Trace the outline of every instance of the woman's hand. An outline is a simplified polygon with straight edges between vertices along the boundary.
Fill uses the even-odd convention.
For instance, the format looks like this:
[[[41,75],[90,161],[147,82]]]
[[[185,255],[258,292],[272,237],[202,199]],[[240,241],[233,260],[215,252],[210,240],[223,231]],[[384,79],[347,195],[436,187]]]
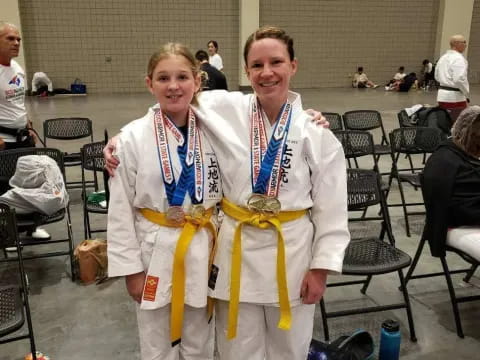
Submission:
[[[140,304],[141,303],[144,287],[146,277],[145,272],[139,272],[139,273],[128,275],[125,278],[125,279],[127,290],[129,294],[136,302]]]
[[[307,108],[306,113],[312,117],[312,122],[315,122],[317,126],[321,126],[325,128],[329,128],[330,125],[326,118],[322,115],[322,113],[317,111],[313,109],[308,109]]]
[[[104,148],[103,151],[105,162],[106,162],[105,167],[110,176],[113,177],[114,175],[115,170],[119,164],[119,160],[113,154],[116,148],[116,145],[118,138],[119,135],[116,135],[110,139]]]
[[[306,274],[303,280],[301,290],[301,295],[304,304],[314,304],[320,301],[325,291],[326,287],[327,275],[328,271],[324,269],[310,269]]]

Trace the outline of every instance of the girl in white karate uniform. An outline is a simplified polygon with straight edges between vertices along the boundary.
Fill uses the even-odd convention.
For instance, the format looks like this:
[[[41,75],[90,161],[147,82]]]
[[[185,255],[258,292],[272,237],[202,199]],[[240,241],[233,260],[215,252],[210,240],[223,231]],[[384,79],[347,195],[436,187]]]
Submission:
[[[300,95],[289,91],[290,81],[297,71],[297,61],[294,56],[293,41],[283,30],[275,27],[265,27],[258,30],[248,38],[244,51],[245,69],[255,94],[245,95],[239,92],[211,91],[199,97],[199,112],[206,115],[203,124],[216,153],[221,171],[224,195],[222,207],[226,215],[221,226],[216,256],[210,281],[211,294],[216,300],[216,334],[220,359],[271,360],[281,359],[304,360],[307,355],[313,329],[314,307],[325,291],[327,274],[341,272],[345,249],[349,242],[345,161],[341,145],[330,131],[314,125],[302,108]],[[107,148],[107,161],[114,166],[117,162],[109,156]]]
[[[216,230],[210,221],[213,209],[220,199],[222,193],[217,160],[210,144],[203,133],[201,119],[191,106],[200,87],[200,78],[197,65],[191,53],[183,45],[168,43],[152,56],[148,65],[147,87],[159,102],[149,109],[145,116],[132,122],[123,128],[117,144],[116,154],[120,161],[116,174],[110,181],[110,198],[108,220],[108,244],[109,276],[125,276],[128,293],[137,303],[137,314],[142,360],[213,359],[213,323],[209,322],[209,315],[207,310],[208,278],[215,242]]]

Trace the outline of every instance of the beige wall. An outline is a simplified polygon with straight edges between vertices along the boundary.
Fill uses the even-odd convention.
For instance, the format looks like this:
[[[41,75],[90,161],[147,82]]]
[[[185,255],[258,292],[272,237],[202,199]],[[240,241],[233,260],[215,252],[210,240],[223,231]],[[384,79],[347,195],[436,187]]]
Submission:
[[[460,1],[456,0],[440,0],[439,11],[439,19],[437,25],[437,30],[435,48],[434,53],[436,57],[440,57],[444,52],[451,48],[449,42],[452,35],[461,34],[469,41],[470,37],[471,23],[474,0],[464,0]],[[464,54],[468,55],[468,46]]]
[[[337,87],[348,86],[351,80],[347,76],[356,71],[357,66],[362,65],[371,80],[382,84],[392,77],[400,65],[404,65],[407,72],[420,70],[422,59],[432,57],[434,47],[438,4],[437,0],[337,0],[333,1],[285,0],[263,0],[260,5],[260,25],[275,24],[282,26],[294,37],[297,56],[299,60],[299,70],[294,81],[294,86],[311,88],[320,87]]]
[[[87,83],[89,93],[130,92],[145,91],[143,80],[147,59],[156,47],[168,41],[182,41],[194,50],[206,47],[206,42],[212,38],[218,41],[230,87],[234,89],[238,87],[241,62],[240,31],[240,5],[243,0],[44,0],[19,0],[26,63],[30,76],[36,71],[45,71],[52,79],[56,87],[67,87],[77,77]],[[273,24],[283,27],[293,36],[300,67],[292,85],[298,88],[335,87],[349,86],[351,74],[362,64],[371,80],[382,84],[390,79],[400,65],[404,65],[407,71],[419,72],[423,58],[433,59],[440,0],[260,0],[260,25]],[[479,82],[480,58],[480,0],[475,0],[469,51],[471,82]]]
[[[471,25],[470,37],[469,42],[468,53],[469,69],[469,77],[470,83],[475,84],[480,84],[480,0],[475,0]]]
[[[186,44],[194,51],[205,47],[209,39],[217,40],[219,44],[219,52],[223,58],[226,74],[230,85],[238,84],[238,0],[163,0],[101,0],[19,0],[27,65],[31,74],[36,71],[44,71],[51,77],[55,87],[67,88],[75,78],[79,78],[87,84],[87,90],[92,93],[125,92],[136,92],[145,91],[144,80],[146,65],[151,54],[158,46],[168,41],[179,41]]]

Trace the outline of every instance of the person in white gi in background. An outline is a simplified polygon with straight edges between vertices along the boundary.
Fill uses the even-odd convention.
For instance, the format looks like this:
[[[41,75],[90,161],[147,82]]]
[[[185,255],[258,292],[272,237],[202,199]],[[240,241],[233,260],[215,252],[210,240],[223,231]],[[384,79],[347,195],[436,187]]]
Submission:
[[[463,54],[467,46],[467,41],[463,35],[455,35],[450,38],[450,48],[437,62],[435,70],[435,78],[440,84],[437,96],[437,100],[440,108],[446,109],[450,114],[453,124],[459,115],[468,105],[469,100],[468,63]]]
[[[108,271],[110,277],[125,276],[128,292],[137,303],[137,317],[140,339],[141,356],[142,360],[213,359],[213,322],[209,323],[207,310],[208,280],[210,255],[214,248],[216,230],[210,221],[212,210],[221,198],[222,191],[216,157],[202,130],[202,120],[191,107],[201,83],[198,67],[193,56],[184,45],[169,43],[152,55],[148,65],[147,87],[159,103],[149,109],[145,116],[132,122],[123,128],[116,149],[116,154],[120,160],[116,176],[110,180],[110,199],[108,217]]]
[[[238,92],[212,91],[200,95],[200,112],[210,115],[203,121],[219,160],[225,198],[221,205],[226,214],[221,226],[214,270],[209,283],[214,297],[219,299],[216,304],[216,332],[220,359],[306,359],[312,335],[315,303],[319,301],[325,291],[327,272],[337,273],[341,271],[345,249],[350,239],[347,224],[347,202],[345,161],[341,145],[330,131],[315,126],[302,108],[300,95],[289,91],[290,80],[297,70],[297,62],[294,56],[293,41],[283,30],[273,27],[258,29],[248,40],[244,52],[247,73],[256,94],[248,96]],[[264,156],[272,133],[279,135],[277,150],[269,150],[274,161],[270,165]],[[112,143],[104,150],[109,167],[113,168],[119,163],[111,156]],[[261,182],[268,185],[262,189],[255,186]],[[238,220],[246,225],[241,230]],[[283,237],[278,236],[278,230],[283,231]],[[268,166],[261,170],[261,163]]]
[[[217,41],[213,40],[212,40],[207,43],[207,48],[209,55],[209,63],[220,71],[223,71],[223,61],[221,57],[218,53],[218,45]]]
[[[53,92],[53,84],[49,77],[43,72],[35,72],[32,79],[32,93],[35,95],[39,93],[41,87],[42,88],[47,87],[48,94]]]

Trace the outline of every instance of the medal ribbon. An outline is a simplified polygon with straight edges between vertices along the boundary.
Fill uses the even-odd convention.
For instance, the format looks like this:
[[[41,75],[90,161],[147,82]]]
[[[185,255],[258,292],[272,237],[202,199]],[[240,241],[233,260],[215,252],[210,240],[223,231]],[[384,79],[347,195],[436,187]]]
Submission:
[[[187,141],[185,141],[183,134],[169,118],[163,114],[160,109],[156,109],[154,116],[154,120],[158,155],[164,184],[169,206],[182,206],[187,190],[190,195],[192,203],[202,203],[203,199],[203,163],[201,142],[196,123],[196,118],[194,113],[190,108],[188,115],[188,124]],[[176,183],[171,160],[166,129],[171,132],[179,144],[177,151],[179,156],[182,169],[178,182]]]
[[[258,99],[253,99],[251,106],[251,159],[252,185],[253,193],[264,194],[273,197],[277,197],[281,176],[281,163],[288,134],[292,113],[292,105],[287,101],[283,106],[274,128],[272,135],[267,148],[266,141],[266,135],[261,108]]]

